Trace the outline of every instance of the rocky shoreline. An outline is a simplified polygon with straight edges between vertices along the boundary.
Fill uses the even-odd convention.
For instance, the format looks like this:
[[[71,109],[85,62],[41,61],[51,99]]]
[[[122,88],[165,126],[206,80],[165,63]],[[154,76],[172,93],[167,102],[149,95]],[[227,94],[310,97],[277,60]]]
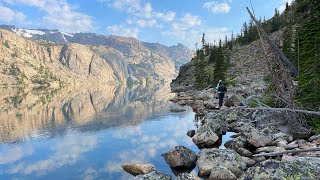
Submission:
[[[196,166],[198,166],[199,171],[197,176],[187,173],[183,173],[175,177],[158,172],[152,165],[145,167],[140,165],[140,173],[131,170],[137,169],[137,164],[133,163],[130,168],[127,167],[123,169],[131,174],[136,175],[133,179],[211,179],[215,180],[230,179],[320,179],[320,159],[320,151],[300,152],[298,151],[314,148],[320,148],[320,135],[307,134],[305,127],[298,128],[285,115],[278,112],[268,112],[249,110],[244,104],[251,99],[242,93],[242,99],[231,93],[225,97],[225,105],[221,109],[217,109],[218,100],[213,97],[214,89],[198,91],[194,90],[187,90],[185,86],[183,91],[177,92],[177,94],[171,101],[183,106],[188,104],[200,117],[200,126],[195,130],[191,130],[186,133],[198,147],[200,150],[198,156],[192,151],[181,145],[174,147],[168,152],[162,154],[168,164],[172,169],[183,170],[192,169],[189,172]],[[224,144],[225,149],[219,149],[215,146],[226,132],[235,132],[231,139]],[[296,153],[286,153],[276,156],[263,155],[269,153],[283,152],[288,150],[296,150]],[[151,171],[142,170],[146,168]]]

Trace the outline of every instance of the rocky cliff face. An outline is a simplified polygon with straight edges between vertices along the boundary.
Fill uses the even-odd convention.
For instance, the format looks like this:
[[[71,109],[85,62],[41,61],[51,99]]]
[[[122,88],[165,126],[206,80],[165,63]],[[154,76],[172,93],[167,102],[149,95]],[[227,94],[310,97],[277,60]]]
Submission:
[[[1,25],[0,28],[13,32],[20,36],[35,40],[39,40],[47,45],[53,42],[62,45],[57,45],[61,50],[62,53],[59,60],[62,64],[76,73],[81,74],[91,75],[92,73],[102,78],[104,77],[112,78],[107,75],[96,74],[99,70],[96,67],[107,66],[98,59],[102,57],[113,70],[114,76],[118,81],[125,82],[129,79],[129,82],[151,83],[158,82],[171,81],[176,75],[180,66],[190,60],[193,52],[189,49],[181,44],[169,47],[156,43],[150,43],[142,42],[134,38],[128,38],[116,36],[105,36],[92,33],[80,33],[70,34],[61,32],[57,30],[51,30],[39,29],[35,30],[25,29],[20,29],[13,26]],[[75,58],[70,61],[67,59],[73,55]],[[51,46],[47,50],[51,55]],[[87,51],[83,49],[88,48]],[[92,50],[95,52],[88,52]]]
[[[24,38],[5,30],[0,30],[0,71],[1,86],[8,86],[12,85],[21,86],[29,85],[34,86],[53,86],[56,84],[88,84],[98,82],[103,84],[112,83],[116,84],[118,80],[115,76],[112,67],[89,47],[82,45],[73,43],[64,45],[60,45],[44,42],[37,42]]]

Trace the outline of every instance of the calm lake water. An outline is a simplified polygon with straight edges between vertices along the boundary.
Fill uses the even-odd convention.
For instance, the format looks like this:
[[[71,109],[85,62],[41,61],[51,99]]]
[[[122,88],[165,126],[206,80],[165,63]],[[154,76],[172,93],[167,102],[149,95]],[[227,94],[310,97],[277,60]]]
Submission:
[[[160,87],[134,87],[125,89],[117,87],[72,90],[64,89],[52,92],[47,90],[1,89],[0,114],[0,179],[133,179],[131,175],[122,170],[121,165],[126,162],[148,162],[154,164],[158,171],[167,173],[174,174],[161,155],[176,145],[183,145],[198,153],[198,149],[186,134],[187,130],[194,129],[194,112],[186,107],[187,111],[180,113],[170,113],[170,109],[173,105],[167,100],[174,95],[169,92],[169,86]]]

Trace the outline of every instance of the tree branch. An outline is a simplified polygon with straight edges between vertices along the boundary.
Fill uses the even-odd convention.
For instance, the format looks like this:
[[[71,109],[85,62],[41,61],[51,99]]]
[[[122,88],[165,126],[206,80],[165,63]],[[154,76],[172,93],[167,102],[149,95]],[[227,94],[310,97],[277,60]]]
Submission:
[[[278,152],[266,153],[257,154],[253,155],[254,157],[265,156],[270,156],[268,157],[274,156],[278,156],[283,154],[292,153],[308,152],[316,151],[320,151],[320,147],[316,147],[318,148],[303,149],[299,150],[290,150]]]
[[[245,109],[252,110],[262,110],[277,111],[285,111],[296,112],[300,113],[309,114],[320,116],[320,112],[316,111],[312,111],[304,110],[297,109],[281,108],[266,108],[263,107],[259,108],[247,108]]]

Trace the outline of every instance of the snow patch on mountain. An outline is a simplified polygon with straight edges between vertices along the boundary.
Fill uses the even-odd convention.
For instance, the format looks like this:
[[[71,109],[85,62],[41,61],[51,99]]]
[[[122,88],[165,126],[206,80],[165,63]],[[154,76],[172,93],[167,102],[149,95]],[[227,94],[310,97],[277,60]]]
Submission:
[[[37,30],[24,29],[20,28],[16,28],[12,30],[15,32],[20,36],[21,36],[25,37],[30,38],[34,35],[36,34],[39,35],[44,35],[45,33],[45,32]]]
[[[60,32],[64,35],[66,35],[72,37],[75,35],[68,33],[64,32]]]

